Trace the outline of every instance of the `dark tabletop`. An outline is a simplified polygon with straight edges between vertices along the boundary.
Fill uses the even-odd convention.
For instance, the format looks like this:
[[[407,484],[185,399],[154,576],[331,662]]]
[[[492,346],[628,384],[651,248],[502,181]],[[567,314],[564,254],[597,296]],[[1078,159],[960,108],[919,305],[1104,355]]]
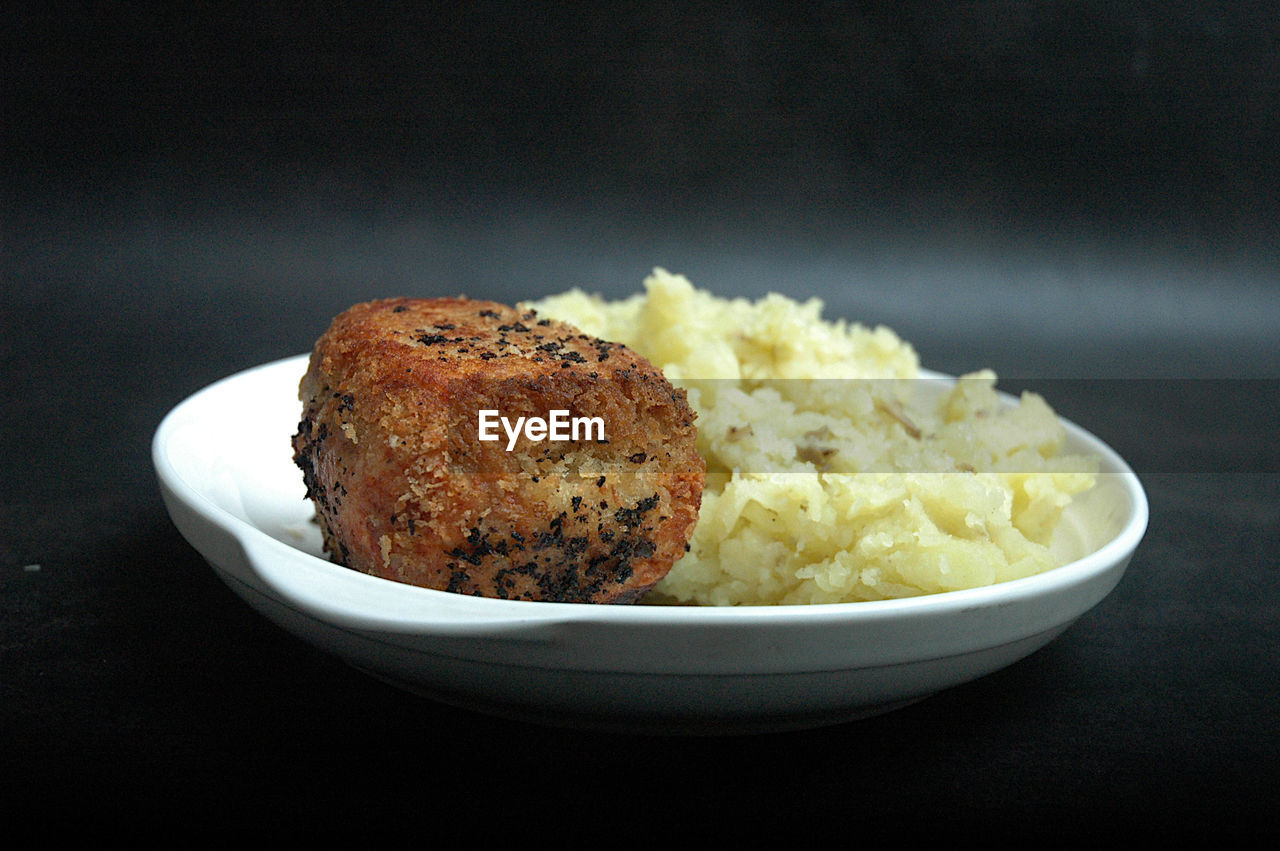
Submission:
[[[265,3],[248,14],[179,10],[132,19],[96,7],[20,4],[6,28],[0,438],[0,812],[17,822],[109,832],[174,823],[193,831],[411,826],[434,841],[514,826],[576,844],[756,835],[781,825],[800,838],[901,839],[948,825],[1000,836],[1029,828],[1091,838],[1122,830],[1154,837],[1266,825],[1280,777],[1280,452],[1276,451],[1280,345],[1280,62],[1275,15],[1233,3],[959,3],[698,5],[597,15],[518,12],[515,4],[461,4],[305,15]],[[334,313],[366,297],[460,293],[511,302],[578,286],[614,297],[630,293],[659,264],[722,296],[821,297],[828,316],[889,325],[917,347],[926,366],[953,373],[991,366],[1010,387],[1038,386],[1063,414],[1100,435],[1133,463],[1151,500],[1151,526],[1116,591],[1049,646],[1007,669],[886,715],[823,729],[739,737],[650,737],[584,732],[492,718],[411,696],[362,674],[266,622],[226,588],[169,522],[157,490],[148,444],[163,414],[192,392],[233,371],[306,351]]]

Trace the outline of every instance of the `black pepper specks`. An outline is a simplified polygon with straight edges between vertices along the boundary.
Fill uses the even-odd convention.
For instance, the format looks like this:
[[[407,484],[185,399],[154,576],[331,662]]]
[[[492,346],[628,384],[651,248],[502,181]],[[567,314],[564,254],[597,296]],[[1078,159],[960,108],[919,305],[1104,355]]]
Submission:
[[[619,508],[614,515],[614,519],[623,526],[634,527],[639,525],[643,516],[659,504],[660,500],[659,495],[655,494],[636,503],[633,508]]]

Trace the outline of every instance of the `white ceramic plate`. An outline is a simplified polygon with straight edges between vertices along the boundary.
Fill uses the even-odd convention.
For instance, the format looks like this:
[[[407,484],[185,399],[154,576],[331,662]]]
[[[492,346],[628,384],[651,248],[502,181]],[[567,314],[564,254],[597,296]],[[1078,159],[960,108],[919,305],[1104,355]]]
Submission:
[[[1068,450],[1094,453],[1103,459],[1099,486],[1070,507],[1055,546],[1082,556],[1055,571],[990,587],[901,600],[811,606],[718,608],[571,604],[483,599],[418,588],[361,574],[326,561],[289,443],[301,413],[296,388],[307,358],[300,355],[233,375],[193,395],[168,414],[154,436],[153,455],[162,494],[175,525],[236,593],[282,627],[381,679],[444,702],[499,715],[552,724],[656,733],[741,733],[819,726],[884,712],[1007,666],[1048,643],[1114,589],[1146,528],[1149,508],[1140,483],[1122,459],[1093,436],[1068,422]]]

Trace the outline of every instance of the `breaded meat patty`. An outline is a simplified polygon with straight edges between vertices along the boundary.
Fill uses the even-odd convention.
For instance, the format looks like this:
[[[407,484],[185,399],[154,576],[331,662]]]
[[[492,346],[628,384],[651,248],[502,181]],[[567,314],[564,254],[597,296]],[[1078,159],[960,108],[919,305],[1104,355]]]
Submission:
[[[653,365],[626,347],[585,335],[570,325],[496,303],[459,298],[396,298],[359,304],[338,315],[317,342],[299,390],[304,411],[292,444],[331,559],[355,570],[414,585],[472,595],[537,601],[619,603],[634,602],[663,577],[684,551],[698,516],[706,466],[695,448],[695,416],[682,389],[674,388]]]

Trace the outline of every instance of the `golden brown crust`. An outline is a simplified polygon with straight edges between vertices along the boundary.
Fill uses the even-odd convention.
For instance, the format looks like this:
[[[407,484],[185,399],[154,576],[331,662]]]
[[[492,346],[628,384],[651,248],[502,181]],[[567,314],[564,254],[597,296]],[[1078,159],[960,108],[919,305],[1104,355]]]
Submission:
[[[587,336],[571,326],[496,303],[458,298],[423,299],[395,298],[358,304],[338,316],[318,341],[300,388],[304,414],[292,443],[332,559],[357,570],[416,585],[482,596],[569,602],[631,602],[651,588],[683,553],[697,518],[706,466],[695,449],[695,416],[684,395],[643,358],[623,346]],[[603,420],[607,441],[532,441],[522,435],[511,452],[502,429],[496,442],[479,440],[479,410],[496,410],[504,417],[546,417],[554,409]]]

